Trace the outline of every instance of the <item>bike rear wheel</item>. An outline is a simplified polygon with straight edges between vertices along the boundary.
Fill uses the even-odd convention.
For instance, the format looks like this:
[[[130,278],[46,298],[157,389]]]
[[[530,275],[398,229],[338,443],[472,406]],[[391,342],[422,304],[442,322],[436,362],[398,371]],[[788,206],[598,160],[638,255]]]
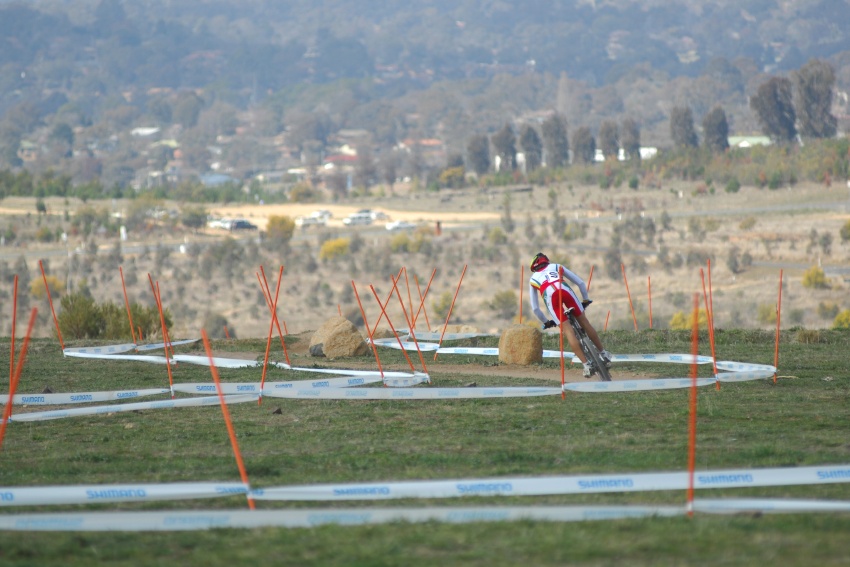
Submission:
[[[596,347],[585,334],[581,339],[582,340],[586,355],[591,359],[602,381],[611,381],[611,376],[609,370]]]

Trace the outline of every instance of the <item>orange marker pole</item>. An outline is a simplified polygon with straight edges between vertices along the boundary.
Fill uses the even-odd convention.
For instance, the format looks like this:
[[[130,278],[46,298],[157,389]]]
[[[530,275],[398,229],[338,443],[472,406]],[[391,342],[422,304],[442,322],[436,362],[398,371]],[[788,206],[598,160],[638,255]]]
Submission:
[[[338,304],[338,313],[340,317],[342,317],[341,306],[342,305]]]
[[[157,290],[150,274],[148,274],[149,279],[153,295],[158,308],[160,318],[163,341],[165,349],[165,353],[166,363],[169,380],[169,384],[171,391],[171,398],[174,399],[173,378],[168,347],[164,316],[163,313]]]
[[[635,331],[638,331],[638,326],[633,305],[632,302],[626,276],[625,267],[621,262],[621,268],[625,285],[626,286],[629,303],[633,317]]]
[[[711,331],[712,343],[714,343],[715,328],[714,324],[713,295],[711,275],[711,261],[709,257],[707,260],[708,285],[709,311],[711,315],[711,325],[710,329]]]
[[[10,384],[10,390],[12,385],[14,374],[15,344],[16,317],[17,305],[18,275],[15,273],[13,287],[12,320],[11,336],[10,357],[10,372],[9,376]],[[13,402],[9,399],[9,406]]]
[[[429,331],[431,330],[430,323],[427,314],[427,308],[425,308],[425,298],[426,298],[432,282],[436,273],[436,268],[432,270],[432,275],[425,290],[424,295],[419,289],[419,285],[418,281],[414,275],[414,278],[417,285],[417,289],[419,293],[420,299],[420,306],[414,318],[414,326],[418,318],[420,311],[423,312],[426,319],[426,324]]]
[[[351,280],[351,284],[357,301],[359,306],[369,340],[369,343],[373,351],[382,379],[384,378],[384,372],[379,357],[376,346],[373,340],[373,331],[370,331],[364,308],[363,307],[354,280]]]
[[[689,424],[688,463],[687,512],[689,517],[693,517],[695,454],[696,436],[697,394],[697,359],[699,351],[698,345],[699,337],[698,319],[699,307],[699,301],[698,294],[694,293],[694,304],[692,334],[692,353],[691,376]]]
[[[21,352],[14,374],[11,380],[10,387],[9,398],[4,410],[2,422],[0,425],[0,447],[1,449],[8,421],[12,414],[14,396],[21,376],[23,365],[25,360],[32,329],[34,325],[37,313],[37,308],[33,308],[30,317],[26,334],[22,345]]]
[[[288,330],[287,330],[285,321],[286,320],[282,321],[284,329],[284,332],[287,336],[288,334]]]
[[[243,483],[248,491],[247,498],[249,509],[254,510],[255,506],[254,501],[250,495],[250,485],[248,477],[241,454],[232,421],[221,387],[220,379],[216,367],[214,363],[209,340],[205,330],[202,329],[201,332],[206,352],[209,360],[211,372],[213,378],[229,437],[241,479]]]
[[[140,341],[143,339],[142,335],[142,331],[141,326],[137,326],[137,335]]]
[[[230,340],[231,338],[229,334],[227,325],[225,324],[223,327],[224,332],[227,339]]]
[[[417,351],[423,368],[423,372],[426,374],[428,373],[424,358],[418,344],[413,326],[409,317],[401,296],[400,292],[397,286],[395,288],[396,294],[399,300],[403,314],[408,324],[409,328],[410,335],[413,341]]]
[[[781,314],[781,306],[782,288],[783,270],[780,270],[779,286],[777,308],[777,321],[775,341],[775,349],[774,366],[778,371],[779,349],[780,328]],[[777,373],[775,370],[773,380],[775,385],[777,378]]]
[[[165,350],[167,357],[170,350],[172,360],[174,356],[174,346],[170,338],[170,334],[168,330],[167,326],[164,327],[166,348]],[[157,298],[161,310],[162,308],[162,302],[161,293],[159,287],[158,281],[157,280],[156,285]],[[164,320],[164,309],[163,311],[163,322]],[[175,365],[176,367],[176,360]]]
[[[383,316],[386,318],[391,329],[398,342],[400,348],[404,356],[408,362],[412,372],[415,372],[415,368],[404,347],[402,342],[389,317],[386,313],[385,307],[381,303],[378,297],[377,293],[372,285],[368,286],[372,292],[382,311]],[[395,279],[393,288],[395,290]]]
[[[563,321],[559,321],[559,343],[561,380],[562,390],[562,400],[565,400],[565,371],[564,348],[563,325]]]
[[[712,330],[713,326],[712,319],[712,314],[708,306],[709,305],[708,298],[706,291],[705,280],[704,274],[702,269],[700,269],[704,298],[704,304],[706,305],[707,317],[708,335],[712,357],[712,361],[715,380],[716,390],[720,390],[720,382],[718,378],[718,373],[717,369],[713,335]]]
[[[520,290],[519,297],[519,324],[522,324],[523,310],[523,299],[524,277],[524,264],[521,267],[521,273],[519,289]]]
[[[593,275],[594,269],[594,265],[592,265],[589,274],[586,286],[589,293],[590,290],[591,282]]]
[[[412,298],[410,290],[407,268],[405,266],[403,269],[404,273],[405,281],[408,297],[408,305],[410,309],[410,314],[412,317],[413,313],[412,314],[413,307]],[[412,334],[413,327],[412,326],[415,325],[415,322],[409,319],[408,324],[411,325],[411,334]],[[404,310],[404,305],[402,301],[402,307]]]
[[[276,313],[276,307],[274,310],[272,306],[270,289],[265,275],[263,266],[261,266],[262,278],[260,284],[263,289],[264,295],[270,310],[272,312],[274,323],[278,331],[281,344],[287,364],[291,365],[287,349],[284,338],[284,334],[281,330],[279,320]],[[282,275],[283,267],[281,264],[279,272],[278,282],[282,281]]]
[[[652,329],[653,327],[652,307],[651,282],[651,278],[649,275],[647,279],[648,287],[648,294],[649,316],[649,328]]]
[[[39,260],[39,265],[43,279],[50,307],[53,317],[60,345],[63,351],[65,349],[63,340],[53,305],[50,291],[47,282],[46,277],[41,260]]]
[[[131,332],[131,336],[134,344],[136,344],[136,339],[130,305],[128,299],[123,273],[122,267],[119,267],[119,273],[121,278],[122,284],[122,288],[126,307],[128,316],[129,323]]]
[[[391,289],[387,297],[385,302],[382,304],[378,300],[379,305],[382,305],[382,312],[380,313],[376,322],[373,328],[373,332],[376,330],[382,319],[386,315],[384,310],[388,305],[394,292],[395,291]],[[403,267],[399,271],[394,278],[390,277],[394,283],[401,276]]]
[[[276,287],[276,292],[272,308],[272,316],[270,322],[270,326],[268,334],[267,343],[264,359],[263,370],[262,374],[260,395],[258,399],[258,405],[261,405],[262,401],[262,392],[267,372],[268,362],[270,351],[270,347],[276,319],[276,310],[278,298],[281,286],[283,265],[281,266]]]
[[[610,316],[610,310],[608,310],[604,327],[603,331],[607,331],[607,328]]]
[[[467,268],[467,265],[465,265],[462,272],[458,285],[451,304],[450,309],[447,315],[438,345],[438,349],[435,351],[434,360],[436,361],[438,353],[440,347],[447,328],[448,323],[451,314],[458,294],[462,283],[463,278]]]

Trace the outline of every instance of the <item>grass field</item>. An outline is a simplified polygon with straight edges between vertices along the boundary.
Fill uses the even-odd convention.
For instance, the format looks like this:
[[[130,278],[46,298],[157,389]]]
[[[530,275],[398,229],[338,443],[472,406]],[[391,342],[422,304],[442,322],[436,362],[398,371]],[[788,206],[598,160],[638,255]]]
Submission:
[[[248,403],[229,407],[253,488],[316,483],[685,470],[687,463],[688,391],[675,390],[613,394],[568,394],[565,401],[558,397],[464,401],[318,401],[266,399],[261,407]],[[221,530],[166,533],[0,533],[1,565],[519,565],[754,565],[845,565],[850,563],[850,514],[698,515],[693,518],[656,518],[576,523],[522,522],[454,525],[398,523],[367,527],[328,526],[310,529]],[[700,388],[698,398],[697,469],[785,467],[850,463],[850,374],[847,370],[848,331],[786,331],[782,332],[778,383],[767,380]],[[220,409],[209,407],[135,412],[10,425],[0,456],[0,486],[239,480]],[[18,393],[97,391],[167,386],[166,368],[150,364],[62,358],[56,341],[38,339],[31,346]],[[539,377],[558,363],[551,359],[538,367],[518,368],[510,378],[487,371],[498,364],[494,357],[444,356],[428,364],[435,386],[554,385]],[[686,495],[680,491],[566,496],[382,502],[380,506],[631,504],[682,505]],[[616,353],[688,353],[689,332],[649,331],[604,333],[607,348]],[[775,345],[772,332],[717,330],[717,359],[772,364]],[[750,497],[850,500],[850,484],[699,491],[697,498]],[[223,499],[77,507],[5,508],[3,514],[71,510],[245,509],[244,496]],[[615,365],[614,378],[688,376],[686,365]],[[252,352],[262,358],[265,340],[214,341],[217,354]],[[175,371],[175,382],[210,382],[210,369],[182,364]],[[221,370],[224,381],[259,381],[258,370]],[[381,360],[392,369],[406,368],[400,353],[386,349]],[[260,509],[319,507],[312,503],[257,502]],[[497,338],[479,338],[456,344],[496,346]],[[0,360],[9,360],[9,340],[0,345]],[[293,379],[278,369],[267,380]],[[303,357],[292,362],[310,366],[316,360]],[[336,503],[358,509],[371,503]],[[710,367],[702,366],[699,376],[710,376]],[[543,348],[558,348],[549,336]],[[177,352],[201,352],[197,345]],[[701,354],[709,354],[706,340],[702,341]],[[22,413],[44,408],[15,408]],[[279,344],[273,355],[282,360]]]

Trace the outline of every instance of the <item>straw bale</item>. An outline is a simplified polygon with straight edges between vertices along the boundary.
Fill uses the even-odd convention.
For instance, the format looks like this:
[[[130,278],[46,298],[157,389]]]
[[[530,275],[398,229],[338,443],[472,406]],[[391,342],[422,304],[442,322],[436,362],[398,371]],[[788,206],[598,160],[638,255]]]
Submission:
[[[526,325],[512,325],[502,335],[499,342],[499,361],[506,364],[527,365],[542,362],[542,334],[539,329]]]

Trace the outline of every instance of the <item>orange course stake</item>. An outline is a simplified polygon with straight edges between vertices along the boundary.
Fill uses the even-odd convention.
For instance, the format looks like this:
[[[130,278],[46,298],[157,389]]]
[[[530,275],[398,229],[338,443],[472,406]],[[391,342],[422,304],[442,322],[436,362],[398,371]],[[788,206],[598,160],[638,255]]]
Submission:
[[[1,449],[8,421],[12,414],[14,396],[19,382],[31,335],[32,329],[34,325],[37,313],[37,308],[33,308],[31,312],[30,318],[15,372],[10,384],[10,389],[8,401],[4,409],[2,421],[0,424],[0,449]]]
[[[604,331],[607,331],[607,328],[610,316],[610,310],[608,310],[604,327]]]
[[[594,270],[594,265],[591,265],[591,267],[588,278],[586,286],[589,293]]]
[[[368,321],[358,292],[354,280],[351,280],[351,284],[360,309],[366,331],[369,338],[369,343],[373,351],[382,379],[384,378],[384,372],[379,357],[376,346],[373,340],[373,330],[369,329]]]
[[[697,401],[697,359],[699,351],[698,343],[699,341],[699,323],[698,319],[699,309],[699,299],[698,294],[694,293],[694,304],[692,334],[692,347],[691,380],[689,408],[688,475],[687,504],[686,508],[689,517],[693,517],[694,509],[693,503],[694,497],[694,482],[695,460]]]
[[[203,328],[201,331],[205,349],[209,360],[211,372],[214,382],[228,433],[240,475],[242,481],[248,491],[247,497],[249,508],[255,510],[255,504],[250,495],[250,485],[248,477],[241,454],[230,414],[221,388],[220,379],[216,367],[214,363],[209,340],[205,330]]]
[[[410,314],[412,318],[413,312],[412,314],[413,308],[412,297],[410,289],[407,268],[403,266],[403,269],[408,297],[408,305],[410,309]],[[412,332],[414,323],[416,322],[411,320],[407,322],[409,323],[411,332]],[[404,311],[404,305],[402,300],[402,308]]]
[[[169,353],[165,321],[158,293],[151,276],[148,274],[149,279],[153,295],[158,308],[160,319],[165,353],[166,363],[172,400],[175,397],[173,387],[173,377]]]
[[[65,348],[61,332],[55,312],[52,301],[51,295],[41,260],[39,260],[39,265],[43,279],[51,311],[54,321],[61,349],[64,351]]]
[[[395,291],[400,303],[403,314],[409,326],[409,332],[415,346],[423,368],[423,372],[426,374],[428,373],[426,364],[414,332],[413,326],[404,305],[398,286],[395,286]]]
[[[704,298],[704,302],[706,306],[707,318],[708,335],[712,357],[712,361],[715,380],[716,390],[720,390],[720,382],[718,378],[718,373],[716,363],[716,359],[714,347],[714,343],[712,330],[713,326],[712,319],[712,314],[708,306],[708,297],[706,291],[704,274],[702,269],[700,269]]]
[[[260,395],[258,399],[258,405],[261,405],[262,401],[262,392],[267,372],[271,341],[276,320],[276,313],[277,303],[281,286],[283,265],[281,266],[277,283],[275,297],[271,308],[272,314],[268,335],[263,367],[261,383]]]
[[[621,262],[621,269],[623,277],[627,292],[629,303],[633,317],[635,331],[639,330],[636,318],[635,312],[630,294],[629,287],[627,281],[625,267]]]
[[[777,322],[775,340],[775,350],[774,365],[775,369],[773,380],[774,384],[777,382],[777,375],[779,355],[780,324],[781,318],[781,308],[782,288],[783,270],[780,270],[779,286],[777,308],[776,307],[777,317]]]
[[[467,265],[464,265],[460,279],[446,318],[438,345],[438,349],[435,351],[434,360],[436,361],[438,353],[440,347],[447,328],[448,323],[451,314],[458,294],[463,280],[464,275],[467,269]]]
[[[427,314],[427,310],[425,307],[425,298],[426,298],[432,282],[436,273],[436,267],[433,271],[425,290],[424,295],[420,289],[418,280],[414,274],[414,279],[417,285],[417,289],[420,299],[420,306],[416,314],[413,319],[415,325],[418,319],[420,311],[423,313],[426,319],[426,325],[430,333],[431,329],[430,323]]]
[[[271,295],[270,290],[264,270],[264,268],[261,264],[262,280],[259,274],[257,276],[260,281],[260,285],[263,291],[268,306],[273,316],[275,325],[278,331],[282,349],[284,353],[287,364],[290,364],[288,353],[284,338],[284,333],[281,329],[279,320],[276,313],[276,309],[272,309]],[[281,266],[279,272],[279,282],[282,277],[283,266]]]
[[[382,315],[386,318],[391,330],[396,338],[402,353],[410,366],[412,372],[415,372],[415,368],[404,347],[402,342],[389,317],[386,312],[385,305],[382,305],[376,291],[375,292],[374,286],[370,285],[369,287],[380,307],[381,307]],[[393,289],[386,302],[388,305],[396,286],[397,280],[393,278]],[[377,322],[375,328],[377,328]]]
[[[119,267],[119,273],[121,278],[123,294],[129,322],[131,332],[131,336],[134,344],[138,344],[136,338],[130,305],[128,299],[124,277],[122,267]]]

